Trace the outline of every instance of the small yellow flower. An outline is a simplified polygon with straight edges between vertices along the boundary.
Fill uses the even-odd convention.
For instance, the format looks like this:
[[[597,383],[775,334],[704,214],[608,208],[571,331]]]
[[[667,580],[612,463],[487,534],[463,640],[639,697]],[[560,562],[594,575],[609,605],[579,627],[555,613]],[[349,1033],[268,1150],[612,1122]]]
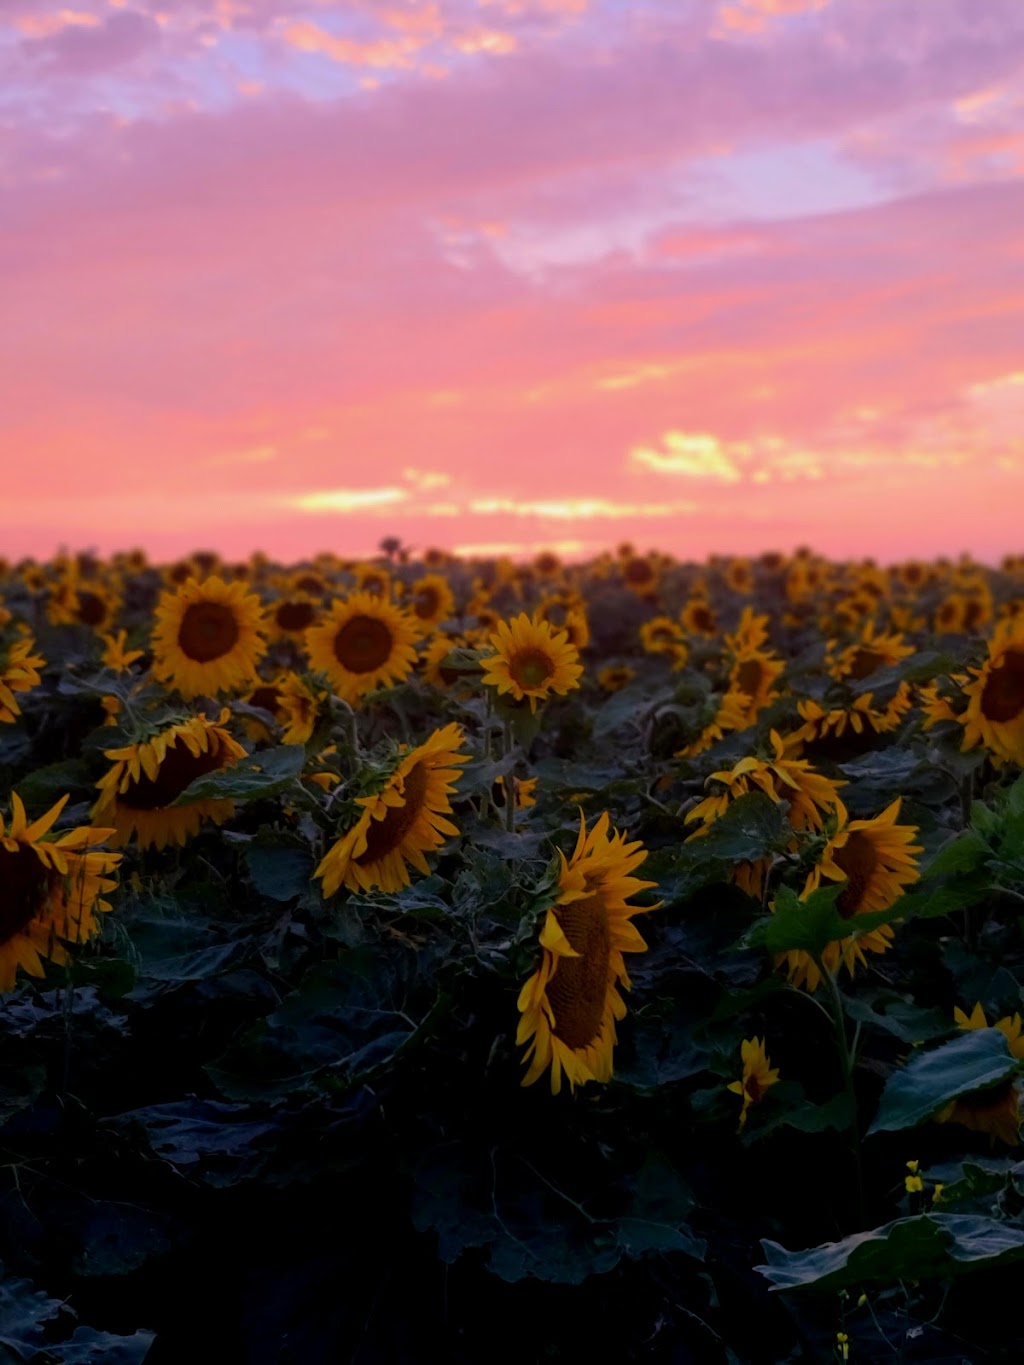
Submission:
[[[143,657],[144,651],[140,649],[132,650],[126,648],[127,631],[123,629],[114,634],[101,634],[100,637],[104,645],[102,660],[104,666],[118,672],[125,672],[130,668],[131,664]]]
[[[849,1335],[841,1331],[836,1334],[836,1350],[839,1357],[844,1362],[849,1360]]]
[[[749,1108],[761,1102],[768,1088],[778,1081],[779,1069],[771,1068],[770,1059],[766,1052],[763,1038],[755,1037],[741,1042],[741,1056],[743,1071],[741,1079],[732,1082],[726,1087],[729,1091],[742,1096],[742,1107],[737,1131],[741,1131],[745,1125]]]

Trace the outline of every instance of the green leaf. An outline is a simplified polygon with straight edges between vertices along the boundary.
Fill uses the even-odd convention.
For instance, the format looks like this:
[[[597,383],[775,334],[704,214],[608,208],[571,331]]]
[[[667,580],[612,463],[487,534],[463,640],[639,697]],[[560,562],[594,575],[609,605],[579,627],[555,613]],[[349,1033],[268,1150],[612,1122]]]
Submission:
[[[754,1266],[777,1290],[790,1291],[812,1289],[831,1292],[871,1283],[891,1284],[900,1281],[942,1278],[1024,1259],[1024,1229],[976,1215],[930,1214],[896,1220],[882,1227],[799,1252],[790,1252],[771,1240],[761,1241],[768,1264]]]
[[[829,943],[849,937],[858,937],[877,927],[903,917],[900,908],[902,901],[885,910],[845,918],[836,907],[836,900],[843,891],[845,882],[821,887],[803,900],[789,887],[781,886],[776,896],[774,911],[770,917],[760,919],[742,939],[743,946],[764,948],[772,953],[798,949],[819,957]]]
[[[761,792],[747,793],[731,803],[723,815],[709,827],[706,834],[685,847],[693,863],[712,861],[727,863],[758,860],[778,850],[791,834],[781,806]]]
[[[45,1351],[32,1357],[32,1365],[143,1365],[155,1340],[153,1332],[140,1330],[129,1336],[121,1336],[80,1326],[69,1341],[47,1347]]]
[[[309,890],[314,869],[314,859],[307,849],[287,844],[257,840],[246,847],[244,856],[254,888],[267,898],[281,902],[288,902],[304,894]]]
[[[967,1030],[938,1047],[912,1056],[905,1066],[891,1075],[882,1094],[877,1114],[868,1132],[890,1131],[909,1128],[925,1121],[958,1096],[997,1085],[1009,1079],[1021,1069],[1021,1064],[1012,1056],[1006,1036],[999,1029]]]
[[[209,773],[194,780],[171,805],[180,806],[203,800],[230,799],[241,801],[264,798],[280,794],[301,773],[305,760],[305,750],[303,745],[285,745],[274,749],[262,751],[238,762],[234,766]]]

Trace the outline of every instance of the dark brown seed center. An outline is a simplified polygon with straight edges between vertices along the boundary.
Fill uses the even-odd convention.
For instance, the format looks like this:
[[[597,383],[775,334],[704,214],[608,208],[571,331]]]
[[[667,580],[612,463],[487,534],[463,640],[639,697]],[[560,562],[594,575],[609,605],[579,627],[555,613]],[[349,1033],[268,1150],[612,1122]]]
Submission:
[[[118,797],[119,802],[129,808],[145,811],[164,808],[172,803],[188,786],[192,781],[223,766],[219,753],[204,752],[195,757],[183,743],[179,742],[168,748],[155,779],[151,779],[143,773],[137,781],[132,781],[126,791]]]
[[[44,906],[58,878],[58,874],[45,867],[34,852],[28,848],[20,848],[15,853],[0,846],[0,939],[0,944],[4,944],[23,930]]]
[[[1010,650],[1005,654],[1003,663],[990,673],[981,696],[981,712],[989,721],[998,723],[1012,721],[1024,711],[1024,651]]]
[[[509,663],[509,672],[511,677],[521,688],[528,689],[539,688],[554,675],[555,667],[551,658],[543,651],[538,648],[528,648],[515,652]]]
[[[605,1012],[611,949],[610,932],[606,912],[600,896],[593,896],[555,909],[554,913],[570,944],[581,956],[574,958],[560,957],[553,977],[546,988],[555,1018],[554,1032],[569,1048],[582,1049],[594,1042],[599,1033]]]
[[[837,899],[836,906],[843,918],[850,918],[861,910],[873,874],[879,862],[875,846],[869,837],[860,831],[854,831],[849,836],[846,844],[834,852],[833,859],[847,877],[847,884]]]
[[[340,664],[350,672],[359,673],[371,672],[383,666],[390,657],[393,646],[393,637],[386,623],[374,617],[358,615],[346,622],[336,634],[334,642],[335,655]]]
[[[316,618],[316,612],[314,607],[311,603],[300,601],[284,601],[278,605],[275,615],[276,624],[281,629],[288,632],[300,632],[312,625]]]
[[[415,764],[405,778],[404,794],[406,803],[400,807],[389,807],[383,820],[371,820],[367,835],[367,849],[353,861],[363,865],[372,863],[399,848],[403,840],[411,829],[422,809],[426,793],[428,774],[427,766],[422,761]]]
[[[183,653],[190,659],[198,663],[207,663],[222,657],[231,651],[239,639],[240,632],[235,614],[229,606],[213,602],[200,602],[189,605],[183,616],[178,635],[178,643]]]

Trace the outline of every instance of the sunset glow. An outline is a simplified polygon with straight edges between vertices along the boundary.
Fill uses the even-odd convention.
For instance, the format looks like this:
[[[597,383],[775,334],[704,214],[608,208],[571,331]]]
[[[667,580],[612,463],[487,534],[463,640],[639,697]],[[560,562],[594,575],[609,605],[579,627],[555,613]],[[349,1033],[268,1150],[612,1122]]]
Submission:
[[[990,562],[1024,544],[1024,5],[1015,0],[189,0],[7,0],[0,24],[0,554],[47,556],[63,545],[108,551],[138,545],[164,559],[207,544],[228,555],[370,554],[383,536],[472,553],[590,555],[625,538],[687,558],[809,544],[827,555],[893,558],[969,551]]]

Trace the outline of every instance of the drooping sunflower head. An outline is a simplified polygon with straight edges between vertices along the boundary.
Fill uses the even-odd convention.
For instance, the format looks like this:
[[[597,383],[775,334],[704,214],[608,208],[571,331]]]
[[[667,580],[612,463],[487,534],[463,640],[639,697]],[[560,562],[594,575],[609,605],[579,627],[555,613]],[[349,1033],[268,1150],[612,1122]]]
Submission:
[[[518,1005],[521,1014],[516,1043],[530,1043],[523,1060],[530,1067],[521,1084],[531,1085],[550,1067],[552,1093],[559,1093],[563,1073],[571,1087],[612,1078],[615,1022],[627,1012],[618,987],[630,987],[622,954],[646,950],[646,944],[631,922],[632,915],[656,908],[628,904],[632,896],[655,885],[631,875],[647,857],[639,842],[628,842],[623,834],[610,830],[606,812],[588,833],[582,813],[577,845],[569,861],[562,855],[556,900],[546,914],[539,941],[542,952],[540,966],[521,989]]]
[[[953,1122],[974,1131],[988,1134],[992,1140],[998,1139],[1010,1146],[1019,1145],[1021,1120],[1020,1087],[1016,1080],[1012,1078],[992,1087],[959,1096],[934,1116],[937,1123]],[[1001,1018],[992,1026],[1004,1034],[1014,1057],[1024,1060],[1024,1038],[1020,1013]],[[972,1030],[989,1028],[986,1013],[978,1001],[969,1016],[958,1007],[954,1011],[954,1019],[961,1029]]]
[[[259,599],[238,582],[228,584],[218,576],[201,581],[191,578],[174,591],[166,591],[161,597],[155,612],[156,627],[152,640],[154,676],[186,699],[240,690],[252,681],[265,648],[266,627]]]
[[[364,592],[356,592],[344,601],[338,601],[320,623],[307,632],[306,643],[312,667],[328,676],[338,696],[353,705],[374,689],[399,683],[411,672],[416,660],[415,642],[420,631],[408,614],[383,598]]]
[[[773,655],[759,649],[747,649],[736,656],[729,677],[730,687],[734,688],[747,699],[748,720],[752,722],[759,712],[765,708],[772,699],[772,694],[775,683],[784,670],[784,662]]]
[[[881,668],[892,666],[914,653],[914,647],[904,644],[902,635],[889,633],[876,633],[873,624],[869,622],[862,631],[860,639],[843,650],[834,661],[830,670],[837,679],[849,678],[859,682]]]
[[[973,680],[962,688],[969,704],[960,722],[964,725],[963,750],[982,744],[998,758],[1024,766],[1024,620],[1010,617],[999,626],[989,644],[988,657],[981,667],[973,670]]]
[[[103,897],[117,886],[110,876],[120,862],[121,854],[97,851],[95,846],[106,841],[112,830],[101,828],[79,827],[57,836],[50,834],[69,797],[65,796],[44,815],[30,825],[21,799],[12,791],[10,825],[0,816],[0,991],[12,990],[19,966],[31,976],[43,976],[42,958],[61,963],[67,961],[66,945],[84,942],[97,930],[97,915],[112,908]]]
[[[750,1039],[744,1039],[741,1044],[742,1077],[730,1083],[726,1089],[741,1096],[742,1104],[738,1127],[739,1132],[744,1128],[750,1108],[760,1103],[768,1089],[778,1081],[780,1069],[771,1067],[764,1040],[756,1036]]]
[[[334,895],[342,884],[353,893],[378,888],[390,894],[410,884],[409,864],[424,874],[430,873],[425,854],[438,850],[448,837],[458,835],[458,828],[445,817],[451,812],[450,795],[458,779],[460,766],[469,760],[470,755],[458,752],[464,737],[459,725],[451,724],[434,732],[425,743],[404,754],[378,794],[358,799],[363,810],[356,822],[329,848],[314,874],[322,880],[324,896]]]
[[[481,659],[484,670],[483,683],[496,688],[498,694],[510,694],[518,703],[528,699],[532,711],[536,711],[538,701],[545,700],[553,693],[563,695],[580,686],[579,679],[583,671],[578,651],[569,641],[565,630],[555,630],[549,623],[521,613],[509,622],[501,622],[489,639],[496,652]]]
[[[141,847],[183,844],[198,831],[205,818],[219,824],[233,815],[233,802],[225,799],[206,799],[179,806],[173,804],[197,778],[233,765],[246,753],[225,728],[230,713],[224,708],[215,722],[202,715],[163,728],[148,740],[105,751],[113,766],[97,784],[100,795],[93,809],[93,818],[114,826],[114,843],[127,844],[134,833]]]
[[[919,880],[918,856],[923,848],[912,843],[918,827],[897,824],[901,801],[898,797],[882,814],[869,820],[849,820],[844,805],[836,801],[837,828],[827,841],[818,864],[808,876],[801,896],[807,897],[825,881],[846,883],[836,900],[836,908],[843,917],[851,921],[860,914],[888,909],[900,898],[906,887]],[[885,953],[893,941],[893,929],[883,924],[865,933],[829,943],[822,954],[823,965],[832,972],[842,963],[851,974],[858,964],[864,965],[866,952]],[[776,957],[776,965],[786,964],[793,983],[815,991],[822,977],[815,961],[800,949]]]

